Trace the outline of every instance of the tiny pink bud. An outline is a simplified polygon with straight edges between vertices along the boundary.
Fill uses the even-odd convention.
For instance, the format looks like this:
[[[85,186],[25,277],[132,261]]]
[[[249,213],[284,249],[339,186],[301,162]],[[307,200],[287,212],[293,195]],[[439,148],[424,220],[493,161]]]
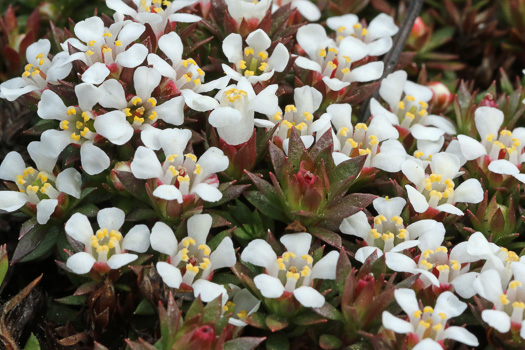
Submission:
[[[215,338],[215,330],[210,326],[206,325],[200,327],[196,329],[193,335],[191,340],[191,344],[195,346],[196,349],[211,349],[213,342]]]
[[[419,38],[425,34],[427,34],[426,33],[428,29],[425,23],[421,17],[417,17],[415,21],[412,29],[410,35],[411,38],[415,39]]]
[[[454,96],[447,87],[447,86],[440,82],[431,82],[428,86],[433,92],[433,96],[431,102],[433,106],[433,111],[436,112],[443,111],[453,102]]]
[[[494,97],[492,94],[488,93],[487,93],[480,103],[480,106],[484,106],[498,108],[498,106],[494,99]]]

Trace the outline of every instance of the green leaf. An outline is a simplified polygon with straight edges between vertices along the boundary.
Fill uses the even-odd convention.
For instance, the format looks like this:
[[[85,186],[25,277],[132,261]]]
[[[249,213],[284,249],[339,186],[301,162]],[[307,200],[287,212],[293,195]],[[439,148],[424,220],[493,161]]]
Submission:
[[[319,315],[325,318],[336,321],[340,321],[342,320],[342,316],[338,309],[334,307],[334,306],[327,302],[325,302],[325,303],[322,307],[318,308],[311,309]]]
[[[288,221],[281,208],[277,206],[272,203],[261,193],[257,191],[249,191],[244,193],[244,195],[248,201],[258,209],[264,214],[269,217],[284,222]]]
[[[145,299],[143,299],[139,304],[136,309],[135,308],[134,314],[139,315],[153,315],[156,313],[154,308],[153,307],[150,302]]]
[[[347,160],[341,163],[337,166],[330,172],[329,177],[330,189],[329,200],[338,195],[346,193],[346,192],[358,175],[362,169],[366,160],[366,156],[359,156],[354,158]]]
[[[247,350],[254,349],[267,338],[264,337],[244,337],[240,338],[234,339],[224,343],[223,345],[223,349],[226,350]]]
[[[20,261],[29,254],[35,250],[44,239],[48,230],[47,226],[36,225],[31,228],[19,241],[12,258],[12,264],[16,263]]]
[[[289,340],[284,333],[277,333],[275,334],[270,334],[266,342],[266,349],[269,350],[286,350],[290,349],[290,345]]]
[[[36,337],[32,332],[28,340],[25,345],[24,350],[41,350],[38,339]]]
[[[318,324],[327,322],[327,319],[316,313],[309,311],[308,312],[299,316],[297,316],[293,319],[293,323],[297,325],[301,325],[306,326]]]
[[[268,328],[273,332],[274,332],[278,331],[287,327],[289,323],[287,319],[271,314],[273,315],[269,315],[266,319],[265,322]]]
[[[61,298],[55,300],[56,302],[67,305],[84,305],[87,299],[87,295],[73,295]]]
[[[337,337],[332,335],[326,334],[324,334],[320,336],[319,343],[320,347],[327,350],[338,349],[342,347],[343,346],[343,342]]]
[[[6,246],[4,246],[6,245],[0,246],[0,287],[2,284],[8,269],[9,263],[8,256],[6,250]]]

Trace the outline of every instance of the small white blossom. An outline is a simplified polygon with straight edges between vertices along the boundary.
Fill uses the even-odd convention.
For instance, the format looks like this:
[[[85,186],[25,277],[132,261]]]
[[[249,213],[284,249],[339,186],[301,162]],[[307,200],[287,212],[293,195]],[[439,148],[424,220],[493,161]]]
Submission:
[[[184,150],[191,137],[191,130],[167,129],[160,133],[160,140],[166,159],[162,164],[153,150],[142,146],[138,148],[131,164],[131,170],[134,176],[139,179],[157,179],[157,186],[153,192],[154,196],[167,200],[175,200],[183,204],[184,196],[195,195],[209,202],[216,202],[222,198],[222,194],[218,189],[219,183],[216,173],[223,171],[228,167],[228,159],[219,148],[211,147],[199,158],[190,153],[184,154]]]
[[[463,327],[451,326],[447,326],[449,319],[459,316],[464,312],[467,307],[466,303],[460,301],[453,293],[446,291],[440,294],[436,302],[435,307],[427,306],[421,310],[414,291],[410,289],[396,289],[394,295],[397,303],[408,316],[409,322],[394,316],[389,312],[385,310],[382,315],[383,326],[388,329],[400,334],[414,334],[417,344],[412,348],[416,350],[435,349],[442,349],[440,342],[446,339],[450,339],[461,342],[469,346],[478,346],[479,342],[475,336]]]
[[[285,234],[280,240],[287,250],[279,259],[272,248],[266,241],[259,239],[254,240],[249,243],[241,254],[241,260],[266,269],[266,273],[258,275],[254,278],[255,285],[265,298],[280,298],[285,292],[292,293],[299,303],[306,307],[321,307],[325,302],[325,297],[312,287],[314,279],[335,279],[336,266],[339,255],[335,250],[329,253],[314,265],[312,257],[309,253],[312,237],[309,233]]]
[[[352,36],[358,38],[368,45],[368,56],[380,56],[386,53],[392,48],[393,42],[391,37],[398,33],[399,28],[395,25],[394,20],[391,16],[381,13],[372,20],[366,28],[360,23],[358,16],[352,14],[348,14],[341,16],[327,18],[327,26],[336,32],[336,40],[338,44],[347,37]]]
[[[28,147],[28,152],[38,168],[27,167],[20,154],[16,152],[12,152],[8,153],[0,165],[0,178],[5,180],[14,182],[18,188],[18,191],[0,191],[0,209],[8,212],[12,212],[19,209],[27,203],[36,207],[37,219],[38,224],[46,224],[55,210],[59,203],[58,198],[61,192],[68,194],[76,198],[80,198],[81,188],[81,176],[79,172],[73,168],[65,169],[56,176],[53,172],[57,158],[50,158],[41,153],[41,142],[31,142]]]
[[[242,289],[237,286],[233,284],[229,284],[229,286],[232,290],[230,296],[232,300],[227,302],[223,309],[223,313],[225,312],[232,313],[232,317],[229,318],[228,323],[232,324],[239,327],[243,327],[247,325],[244,321],[250,315],[258,310],[260,306],[261,301],[252,294],[248,289],[244,288]]]
[[[78,213],[73,214],[70,219],[66,222],[65,230],[68,235],[77,241],[83,243],[85,247],[85,251],[76,253],[67,259],[66,266],[76,274],[84,274],[90,272],[94,265],[98,263],[103,266],[102,271],[108,269],[117,269],[132,262],[139,257],[135,254],[127,253],[127,251],[132,251],[140,253],[146,252],[149,247],[149,240],[150,232],[146,225],[137,225],[130,229],[124,238],[120,230],[125,220],[125,214],[121,209],[115,208],[107,208],[99,211],[97,215],[97,220],[99,227],[95,234],[88,219],[85,215]]]
[[[297,10],[303,17],[309,21],[317,21],[321,18],[321,13],[317,5],[313,2],[309,0],[273,0],[272,7],[272,13],[276,12],[280,7],[291,3],[291,8]]]
[[[289,54],[288,50],[282,43],[278,43],[273,50],[271,56],[267,51],[272,42],[266,33],[260,28],[246,36],[246,46],[243,51],[242,38],[239,34],[233,33],[227,36],[224,40],[222,46],[223,51],[229,62],[233,64],[235,69],[230,68],[228,65],[222,64],[222,67],[225,73],[234,80],[239,81],[242,76],[246,77],[251,84],[267,81],[274,75],[274,72],[282,72],[287,66],[289,59]]]
[[[156,266],[158,272],[166,284],[172,288],[178,288],[183,284],[195,287],[195,283],[200,280],[211,279],[211,274],[216,270],[221,268],[234,266],[236,262],[235,252],[231,238],[225,237],[213,252],[210,247],[205,243],[212,224],[212,217],[208,214],[198,214],[193,216],[187,221],[188,236],[178,242],[171,228],[167,225],[161,222],[157,222],[153,228],[150,239],[152,248],[157,251],[168,256],[168,262],[159,261]],[[227,295],[223,302],[225,304],[227,300]]]
[[[257,23],[263,19],[268,11],[270,7],[272,0],[262,0],[258,1],[242,0],[225,0],[229,12],[232,18],[240,25],[243,19],[250,23]]]
[[[449,153],[441,152],[433,156],[430,164],[431,174],[425,174],[426,165],[419,161],[414,159],[409,159],[404,162],[402,166],[402,173],[416,186],[405,185],[411,204],[416,212],[422,213],[431,208],[457,215],[464,215],[461,210],[454,206],[455,202],[474,203],[480,203],[483,199],[483,190],[479,181],[472,178],[463,182],[456,188],[453,180],[462,174],[459,170],[460,168],[460,162],[457,157]]]

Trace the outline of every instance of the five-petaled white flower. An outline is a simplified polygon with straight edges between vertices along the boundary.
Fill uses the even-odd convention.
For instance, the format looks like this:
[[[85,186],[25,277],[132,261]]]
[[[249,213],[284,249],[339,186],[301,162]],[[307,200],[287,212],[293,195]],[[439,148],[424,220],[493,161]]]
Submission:
[[[234,33],[227,36],[224,40],[222,46],[223,51],[229,62],[233,64],[235,69],[233,69],[225,64],[221,64],[225,73],[234,80],[239,81],[242,76],[246,77],[250,83],[254,84],[269,80],[274,74],[274,72],[282,72],[287,66],[289,59],[289,54],[288,50],[282,43],[278,43],[270,56],[267,50],[270,48],[272,41],[262,29],[258,29],[250,33],[246,38],[247,47],[243,48],[241,35]]]
[[[176,200],[181,204],[187,195],[197,195],[204,200],[210,202],[216,202],[222,198],[222,194],[218,189],[219,183],[216,173],[223,171],[228,167],[229,161],[220,149],[211,146],[199,159],[192,153],[184,154],[184,150],[193,133],[187,129],[164,129],[159,136],[161,145],[166,158],[162,164],[153,150],[142,146],[138,148],[131,164],[131,170],[134,176],[139,179],[157,179],[157,186],[153,192],[154,196],[167,200]]]
[[[147,251],[149,247],[149,241],[150,231],[146,225],[137,225],[130,229],[124,237],[120,230],[125,220],[125,214],[120,208],[107,208],[99,211],[97,215],[97,220],[99,227],[95,234],[88,219],[85,215],[78,213],[73,214],[70,219],[66,222],[65,230],[68,235],[77,241],[83,243],[85,247],[85,251],[76,253],[67,259],[66,265],[71,271],[77,274],[84,274],[90,272],[96,263],[97,270],[104,272],[113,269],[117,269],[132,262],[139,257],[135,254],[129,253],[126,251],[133,251],[139,253],[143,253]]]
[[[316,308],[324,305],[325,297],[312,287],[314,279],[335,279],[336,266],[339,255],[335,250],[329,253],[313,266],[313,258],[309,253],[312,237],[309,233],[299,233],[283,235],[280,240],[287,250],[279,259],[271,246],[265,240],[257,239],[250,242],[241,254],[241,260],[266,269],[265,273],[257,275],[254,279],[255,285],[265,298],[280,298],[285,292],[292,293],[297,301],[303,306]]]
[[[212,217],[208,214],[197,214],[188,219],[187,224],[188,236],[178,242],[171,228],[167,225],[161,222],[157,222],[153,228],[150,239],[152,248],[157,251],[168,256],[167,262],[159,261],[156,265],[157,270],[166,285],[172,288],[178,288],[183,284],[191,287],[200,280],[211,279],[211,274],[216,270],[221,268],[234,266],[236,262],[235,252],[231,238],[225,237],[214,251],[205,243],[212,224]],[[226,303],[227,299],[222,301]]]
[[[58,79],[63,79],[68,76],[72,68],[72,64],[67,62],[68,55],[67,52],[62,52],[54,56],[52,60],[48,58],[51,45],[48,39],[41,39],[27,47],[26,54],[27,65],[25,66],[25,70],[21,77],[11,79],[5,82],[0,85],[0,98],[4,98],[10,101],[14,101],[19,97],[28,93],[34,93],[38,98],[42,91],[47,88],[48,83],[57,83]]]
[[[331,39],[327,36],[325,28],[318,24],[309,24],[300,28],[297,33],[297,41],[304,50],[309,58],[300,56],[296,58],[295,64],[303,69],[315,71],[321,75],[323,81],[330,90],[338,91],[349,85],[353,82],[366,82],[379,79],[383,73],[384,66],[383,62],[373,62],[367,63],[353,69],[352,64],[368,56],[369,49],[367,44],[352,36],[347,37],[341,41],[338,45]]]
[[[258,1],[242,0],[225,0],[229,12],[232,18],[236,21],[239,27],[244,18],[245,22],[256,24],[264,18],[268,11],[273,0],[262,0]]]
[[[436,301],[435,307],[426,306],[421,310],[414,291],[410,289],[402,289],[395,290],[394,295],[397,302],[408,316],[409,321],[393,316],[390,312],[384,311],[382,315],[382,321],[385,328],[401,334],[409,334],[414,335],[416,344],[412,349],[417,350],[438,350],[443,348],[439,342],[449,339],[461,342],[469,346],[478,346],[479,342],[475,336],[463,327],[453,326],[448,326],[449,319],[459,316],[466,310],[467,304],[459,300],[453,293],[446,291],[440,294]]]
[[[423,213],[430,208],[434,208],[438,210],[457,215],[463,215],[462,211],[453,205],[457,202],[474,203],[478,203],[482,201],[484,192],[478,179],[471,178],[463,182],[456,188],[453,180],[463,173],[459,172],[460,166],[460,162],[459,158],[452,154],[443,152],[433,155],[430,165],[431,175],[425,173],[426,165],[416,159],[408,159],[402,165],[402,173],[416,186],[406,185],[408,197],[415,211],[419,213]]]
[[[79,199],[81,192],[81,186],[82,182],[80,173],[75,168],[68,168],[62,171],[56,177],[53,171],[57,158],[50,158],[41,153],[41,142],[31,142],[28,146],[28,152],[36,165],[36,169],[31,166],[27,167],[20,154],[16,152],[12,152],[8,153],[0,165],[0,178],[5,180],[14,182],[18,188],[18,191],[0,191],[0,209],[8,212],[12,212],[17,210],[28,203],[36,207],[37,217],[38,224],[46,224],[55,210],[59,203],[58,198],[61,192]]]

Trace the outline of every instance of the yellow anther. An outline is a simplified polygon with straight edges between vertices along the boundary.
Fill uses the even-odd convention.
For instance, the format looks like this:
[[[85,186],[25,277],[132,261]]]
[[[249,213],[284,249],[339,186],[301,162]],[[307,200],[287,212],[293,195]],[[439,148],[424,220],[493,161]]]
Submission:
[[[259,58],[260,56],[262,60],[266,60],[268,57],[268,53],[264,51],[260,51],[258,54]]]
[[[512,303],[513,308],[518,308],[525,309],[525,303],[523,302],[516,301]]]
[[[434,197],[434,196],[438,198],[438,200],[441,200],[443,198],[443,194],[442,193],[435,190],[431,190],[429,195],[431,196],[429,197]]]
[[[31,75],[32,77],[36,75],[40,75],[40,70],[36,70],[32,72]]]
[[[424,156],[424,153],[421,151],[417,151],[414,153],[414,157],[416,158],[420,158]]]
[[[434,251],[430,249],[426,249],[428,250],[425,250],[422,254],[425,259],[430,257],[430,255],[434,254]]]
[[[32,64],[28,64],[25,66],[25,70],[27,71],[31,70],[32,67],[33,69],[33,65]]]
[[[106,31],[103,35],[103,37],[112,37],[112,34],[108,31]]]
[[[412,120],[415,119],[415,115],[409,112],[407,112],[406,114],[405,112],[405,117],[406,117]]]
[[[189,245],[195,245],[196,243],[196,242],[193,238],[189,237],[187,237],[183,239],[182,244],[186,249]]]
[[[183,176],[185,177],[181,176],[179,176],[178,175],[177,180],[179,183],[188,182],[190,181],[190,177],[187,175]]]
[[[186,159],[189,159],[193,161],[194,162],[198,161],[197,160],[197,158],[194,154],[190,153],[188,153],[184,155]]]
[[[67,115],[76,115],[77,112],[75,108],[73,107],[71,107],[67,109]]]
[[[120,40],[116,40],[115,43],[114,43],[116,47],[118,47],[122,45],[122,42]]]
[[[23,185],[27,182],[23,179],[23,176],[22,175],[18,175],[17,178],[16,182],[21,185]]]
[[[428,107],[428,103],[427,103],[424,101],[419,101],[420,106],[424,109],[427,109]]]
[[[187,262],[189,259],[188,252],[190,251],[186,248],[183,248],[181,251],[181,260],[185,262]]]
[[[293,105],[288,105],[285,107],[285,111],[286,113],[293,112],[297,112],[297,110],[295,106]]]
[[[450,270],[450,267],[447,265],[439,265],[435,267],[437,268],[436,269],[441,272],[441,271],[445,271],[446,269],[446,271]]]
[[[301,276],[305,277],[309,275],[311,270],[310,269],[308,266],[304,266],[300,273]]]
[[[244,60],[240,60],[238,64],[239,68],[243,70],[246,69],[247,65],[246,67],[246,62]]]
[[[400,239],[405,239],[407,237],[408,233],[409,232],[405,229],[400,229],[399,232],[400,233],[396,236]]]
[[[443,198],[447,199],[451,197],[454,193],[454,189],[450,188],[447,188],[443,193]]]
[[[344,74],[348,74],[350,73],[350,69],[347,67],[342,69],[341,68],[341,72]]]
[[[379,225],[380,224],[384,221],[387,221],[387,218],[383,215],[379,215],[375,217],[374,220],[375,225]]]
[[[353,28],[356,29],[361,29],[362,27],[363,26],[359,23],[357,23],[353,25]]]
[[[28,71],[25,71],[22,75],[25,77],[28,77],[32,74]]]
[[[200,68],[197,69],[197,74],[200,76],[204,76],[205,74],[205,72]]]
[[[351,138],[348,138],[346,142],[350,144],[353,147],[351,148],[355,148],[358,147],[358,143],[356,142]]]
[[[522,283],[521,282],[517,280],[513,280],[513,281],[509,283],[509,287],[512,289],[516,289],[517,287],[521,287],[522,285]]]
[[[250,70],[246,70],[244,73],[244,76],[247,77],[254,76],[255,74],[255,72]]]
[[[139,123],[137,124],[142,124],[144,122],[144,118],[141,118],[137,116],[134,117],[134,122]]]
[[[152,111],[150,115],[149,114],[148,119],[153,120],[155,120],[158,116],[158,115],[156,111]]]
[[[508,130],[505,129],[501,131],[500,134],[500,135],[505,136],[513,137],[512,136],[512,132]]]
[[[420,310],[418,310],[413,313],[413,314],[415,318],[420,318],[422,316],[423,312]]]
[[[403,219],[401,217],[397,216],[393,216],[391,219],[391,221],[395,223],[397,225],[402,225],[403,223]]]
[[[286,274],[286,278],[292,278],[298,280],[300,278],[300,274],[296,272],[295,273],[290,271],[289,270]]]
[[[313,259],[310,255],[306,254],[302,256],[301,257],[302,260],[307,260],[305,261],[309,264],[312,264],[313,263]]]
[[[512,138],[511,140],[513,141],[513,145],[516,147],[520,146],[520,141],[516,138]]]
[[[336,69],[337,67],[337,66],[333,61],[329,61],[327,64],[327,66],[328,66],[333,69]]]
[[[283,260],[282,258],[278,258],[276,261],[276,263],[277,263],[280,270],[284,270],[286,269],[285,267],[285,263],[284,265]]]
[[[187,61],[191,64],[196,66],[197,64],[195,60],[191,58],[190,57]]]
[[[254,52],[253,48],[249,47],[246,47],[244,50],[244,54],[245,56],[249,56],[250,54],[253,55],[254,53]]]
[[[368,129],[367,125],[363,123],[358,123],[357,125],[356,123],[355,130],[359,130],[363,129],[365,131],[369,130]]]
[[[88,122],[91,119],[89,114],[87,112],[83,112],[81,115],[81,116],[83,119],[84,123]]]
[[[173,154],[169,155],[166,159],[166,161],[171,162],[173,162],[177,157],[178,159],[178,154]]]
[[[443,181],[443,182],[447,187],[448,188],[454,188],[455,185],[453,181],[449,178],[448,178]]]
[[[436,254],[438,252],[447,253],[448,251],[448,249],[447,248],[443,246],[440,246],[435,249]]]
[[[404,110],[405,108],[405,103],[402,101],[400,101],[398,105],[398,107],[400,110]]]
[[[198,78],[196,79],[193,80],[193,81],[195,85],[200,85],[201,84],[201,80]]]
[[[40,64],[38,65],[43,65],[45,63],[44,59],[40,59],[38,63]]]
[[[245,310],[241,310],[238,314],[237,312],[237,317],[241,320],[246,320],[246,319],[248,315],[247,311]]]
[[[142,99],[140,97],[136,96],[131,100],[133,101],[131,101],[134,106],[138,105],[136,104],[140,104],[142,103]]]
[[[338,52],[339,51],[335,48],[330,48],[329,47],[328,52],[333,52],[331,53],[337,54]]]
[[[111,230],[109,233],[109,237],[111,238],[115,238],[118,242],[119,241],[122,239],[122,235],[119,231],[115,230]]]
[[[190,271],[196,274],[199,272],[199,268],[196,266],[191,265],[193,264],[186,264],[186,272]]]
[[[404,98],[408,101],[414,102],[415,100],[415,99],[412,95],[408,95]]]
[[[74,133],[70,135],[71,139],[78,142],[80,139],[80,135],[78,135],[75,133]]]
[[[153,106],[151,107],[155,107],[157,104],[157,100],[155,98],[151,97],[147,99],[147,103],[148,102]]]
[[[209,247],[207,245],[203,244],[202,244],[198,246],[198,249],[203,251],[204,255],[210,255],[211,251]]]
[[[342,26],[340,26],[339,28],[338,26],[337,32],[340,33],[346,30],[346,27]]]
[[[425,306],[427,307],[424,307],[423,312],[426,313],[433,313],[433,308],[429,306]]]
[[[363,28],[361,32],[361,35],[366,36],[367,34],[367,29],[365,28]]]
[[[382,240],[386,241],[388,239],[393,239],[394,237],[395,236],[391,233],[386,233],[382,235],[381,238]]]
[[[86,137],[86,136],[90,131],[88,127],[84,127],[84,128],[80,133],[80,134],[82,137]]]
[[[279,111],[275,113],[273,117],[274,120],[277,121],[281,121],[282,119],[282,113]]]
[[[419,326],[420,325],[425,328],[427,329],[431,326],[430,322],[427,322],[422,320],[419,322]]]
[[[493,142],[493,141],[495,137],[495,135],[491,133],[486,136],[486,140],[489,142]]]
[[[65,120],[64,120],[60,122],[60,128],[63,130],[67,130],[68,128],[69,121]]]
[[[94,46],[96,43],[96,41],[94,40],[92,40],[88,42],[88,46]]]
[[[428,113],[426,109],[422,109],[417,113],[421,116],[426,116]]]
[[[377,239],[381,237],[381,234],[375,229],[371,229],[369,233],[371,234],[374,239]]]
[[[433,264],[430,263],[424,259],[420,261],[420,265],[424,266],[427,270],[429,270],[433,268]]]
[[[204,258],[202,263],[199,264],[200,269],[205,270],[210,264],[210,260],[208,258]]]
[[[103,48],[102,52],[105,53],[111,53],[112,51],[112,49],[108,47],[104,47],[106,48]]]
[[[344,127],[340,128],[338,133],[342,136],[345,137],[348,135],[349,129],[347,127]]]
[[[510,303],[510,302],[507,297],[506,294],[501,294],[500,296],[500,300],[501,304],[506,305]]]
[[[100,253],[105,252],[107,253],[109,250],[108,246],[106,245],[101,245],[97,247],[96,252],[100,254]]]
[[[297,128],[295,129],[302,130],[303,128],[307,128],[308,127],[306,123],[302,122],[295,126]]]
[[[326,57],[327,52],[326,51],[325,49],[321,49],[319,55],[322,57]]]
[[[432,173],[429,177],[431,182],[441,182],[442,176],[441,174],[436,174]]]
[[[441,323],[440,323],[436,325],[435,324],[432,328],[434,329],[432,330],[438,331],[442,329],[443,327]]]
[[[42,183],[46,183],[48,179],[48,174],[44,172],[39,172],[37,176],[37,179],[41,180]]]
[[[373,146],[377,145],[379,141],[378,140],[377,136],[375,135],[371,135],[367,136],[369,137],[369,143],[372,147]]]
[[[46,183],[40,188],[40,192],[43,194],[45,194],[47,190],[51,185],[50,183]]]
[[[285,252],[282,257],[284,261],[288,261],[290,258],[294,258],[297,256],[292,252]]]

